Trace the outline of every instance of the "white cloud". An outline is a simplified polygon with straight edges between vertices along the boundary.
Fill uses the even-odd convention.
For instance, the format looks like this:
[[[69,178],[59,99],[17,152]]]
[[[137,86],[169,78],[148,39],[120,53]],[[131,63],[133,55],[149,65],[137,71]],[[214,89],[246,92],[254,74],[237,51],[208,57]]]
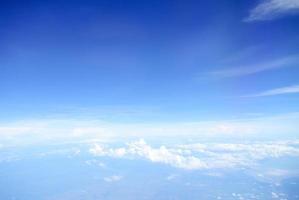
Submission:
[[[106,177],[105,176],[104,181],[109,182],[116,182],[121,180],[122,178],[123,180],[123,177],[118,175],[111,175],[113,176]]]
[[[208,172],[204,174],[212,177],[218,177],[219,178],[225,176],[221,173],[217,172]]]
[[[166,180],[170,181],[178,177],[178,175],[176,174],[172,174],[168,176],[167,175]]]
[[[264,175],[274,177],[285,177],[293,175],[291,174],[293,173],[288,170],[278,169],[273,169],[266,171],[264,174]]]
[[[99,156],[124,157],[131,157],[135,158],[138,157],[146,159],[152,161],[152,162],[168,164],[175,167],[188,169],[203,168],[207,168],[206,164],[199,159],[193,156],[187,156],[181,155],[181,153],[174,149],[169,149],[164,146],[157,148],[153,148],[149,145],[142,139],[127,144],[127,149],[121,148],[114,148],[116,149],[110,148],[106,149],[97,144],[92,148],[88,151],[94,155]],[[124,149],[124,153],[120,156],[119,151],[120,149]]]
[[[251,10],[249,15],[244,21],[250,22],[251,21],[265,20],[269,20],[285,15],[299,12],[299,0],[264,0],[254,8]]]
[[[271,193],[272,197],[272,198],[277,199],[279,198],[279,195],[277,193],[273,192]]]
[[[257,97],[270,96],[279,95],[288,94],[299,93],[299,85],[293,85],[291,86],[290,86],[278,88],[273,89],[269,90],[259,93],[251,95],[245,96],[246,97]]]
[[[256,170],[252,172],[250,172],[250,174],[260,181],[271,183],[272,183],[278,186],[279,185],[281,184],[281,181],[292,177],[298,177],[299,175],[298,170],[294,169],[285,169],[275,168],[263,167],[259,167],[261,168],[256,168]]]
[[[62,143],[76,141],[81,141],[87,139],[93,139],[95,138],[107,141],[111,138],[112,134],[109,134],[109,130],[106,130],[107,125],[101,121],[91,120],[85,120],[63,119],[34,119],[32,120],[23,120],[11,122],[4,123],[0,123],[0,142],[5,146],[27,145],[30,144],[55,143]]]
[[[177,145],[173,147],[160,146],[155,148],[149,145],[142,139],[127,144],[126,147],[122,147],[125,153],[120,156],[118,152],[120,148],[106,148],[102,147],[98,144],[96,144],[88,151],[95,156],[105,156],[122,158],[127,159],[144,159],[156,163],[163,163],[174,167],[191,170],[196,169],[232,168],[253,166],[260,160],[271,158],[277,158],[285,156],[290,156],[299,157],[299,147],[286,142],[274,142],[252,143],[248,144],[244,143],[212,143],[204,144],[200,143],[183,145]]]
[[[86,159],[85,164],[92,166],[90,165],[99,166],[101,168],[107,168],[106,164],[95,159],[89,159],[91,160],[87,160]]]
[[[299,63],[299,56],[297,55],[291,55],[293,56],[289,56],[271,61],[266,62],[253,65],[243,66],[233,67],[221,70],[218,70],[210,72],[207,75],[212,78],[224,78],[237,77],[254,74],[259,73],[265,71],[277,69],[291,66],[291,65]]]

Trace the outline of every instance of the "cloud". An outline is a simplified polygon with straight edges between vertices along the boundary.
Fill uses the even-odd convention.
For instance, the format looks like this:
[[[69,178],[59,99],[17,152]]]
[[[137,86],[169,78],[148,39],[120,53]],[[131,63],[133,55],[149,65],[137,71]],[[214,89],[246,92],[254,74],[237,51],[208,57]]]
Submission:
[[[133,140],[137,138],[143,138],[147,139],[151,138],[170,139],[168,138],[183,139],[190,138],[194,139],[199,138],[210,140],[215,138],[220,139],[238,139],[242,138],[250,139],[260,137],[269,138],[282,137],[287,139],[296,135],[298,131],[299,113],[289,113],[281,115],[276,115],[265,117],[260,117],[232,120],[205,121],[162,123],[164,122],[142,123],[116,123],[91,120],[78,120],[68,119],[44,120],[38,119],[34,120],[10,122],[0,124],[0,143],[2,147],[13,146],[41,144],[83,143],[81,142],[100,141],[104,142],[113,141],[126,141]],[[120,148],[115,152],[115,156],[123,156],[128,150]]]
[[[267,20],[271,20],[278,17],[294,13],[298,13],[299,11],[299,1],[297,0],[264,0],[254,8],[251,10],[249,16],[243,21],[247,22],[256,21]]]
[[[294,85],[290,86],[278,88],[273,89],[269,90],[259,93],[251,95],[245,96],[246,97],[256,97],[271,96],[287,94],[299,93],[299,85]]]
[[[298,170],[294,169],[285,169],[264,167],[260,167],[260,168],[255,170],[254,172],[250,172],[250,174],[260,181],[272,183],[275,183],[275,185],[280,185],[280,182],[283,180],[293,177],[298,177],[299,175]]]
[[[177,178],[179,176],[176,174],[172,174],[168,176],[167,175],[166,180],[170,181]]]
[[[187,169],[202,168],[207,168],[206,164],[199,159],[192,156],[185,156],[181,155],[181,153],[174,149],[169,149],[164,146],[157,148],[153,148],[149,145],[142,139],[127,144],[127,148],[119,148],[114,149],[112,148],[106,149],[97,144],[89,150],[90,153],[96,156],[124,157],[133,158],[137,157],[146,159],[152,162],[168,164],[175,167]],[[120,156],[118,150],[123,149],[125,153]]]
[[[274,177],[272,176],[277,177],[287,177],[292,175],[292,172],[288,171],[290,170],[276,169],[272,169],[267,171],[264,173],[264,175]]]
[[[271,61],[263,63],[253,65],[245,66],[233,67],[221,70],[219,70],[213,71],[208,73],[207,76],[213,78],[224,78],[237,77],[249,75],[258,73],[271,70],[288,67],[291,65],[299,63],[299,56],[297,55],[291,55],[293,56],[289,56]]]
[[[280,197],[277,193],[273,192],[272,191],[271,195],[273,199],[278,199]]]
[[[105,177],[104,180],[104,181],[109,182],[116,182],[121,180],[122,178],[123,180],[123,177],[118,175],[113,175],[109,177]]]
[[[31,120],[22,120],[4,123],[0,123],[0,142],[5,146],[32,145],[30,144],[57,143],[61,143],[78,141],[82,141],[88,139],[95,138],[103,140],[108,140],[113,134],[109,134],[109,130],[106,130],[106,125],[104,122],[96,120],[86,120],[64,119],[33,119]]]
[[[89,159],[91,160],[87,160],[86,159],[85,164],[90,166],[94,165],[92,166],[97,166],[101,168],[107,168],[106,164],[95,159]]]
[[[286,156],[292,156],[299,157],[299,148],[294,143],[286,142],[273,142],[247,143],[207,143],[205,144],[201,143],[178,145],[171,147],[162,146],[154,148],[148,144],[142,139],[128,143],[123,148],[125,153],[120,156],[118,153],[119,148],[107,148],[103,147],[98,144],[94,144],[94,146],[90,148],[89,152],[95,156],[104,156],[127,159],[144,159],[156,163],[161,163],[175,167],[189,170],[202,169],[233,168],[250,167],[255,166],[258,161],[271,158],[278,158]]]

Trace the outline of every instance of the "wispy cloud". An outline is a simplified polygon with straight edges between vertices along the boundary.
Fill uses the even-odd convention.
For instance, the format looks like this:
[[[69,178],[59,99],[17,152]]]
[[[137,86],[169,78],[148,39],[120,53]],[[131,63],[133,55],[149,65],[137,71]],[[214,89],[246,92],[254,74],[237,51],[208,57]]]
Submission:
[[[262,20],[270,20],[278,17],[281,16],[293,13],[298,13],[299,11],[299,1],[297,0],[264,0],[254,8],[251,10],[249,15],[244,21],[248,22]]]
[[[299,56],[297,55],[291,55],[293,56],[289,56],[278,59],[275,60],[262,63],[254,64],[255,65],[241,66],[233,67],[221,70],[212,71],[207,74],[209,77],[214,78],[224,78],[237,77],[254,74],[266,71],[271,70],[288,67],[295,64],[299,63]]]
[[[299,85],[293,85],[291,86],[290,86],[278,88],[273,89],[269,90],[259,93],[251,95],[245,96],[248,97],[259,97],[268,96],[281,95],[286,94],[299,93]]]

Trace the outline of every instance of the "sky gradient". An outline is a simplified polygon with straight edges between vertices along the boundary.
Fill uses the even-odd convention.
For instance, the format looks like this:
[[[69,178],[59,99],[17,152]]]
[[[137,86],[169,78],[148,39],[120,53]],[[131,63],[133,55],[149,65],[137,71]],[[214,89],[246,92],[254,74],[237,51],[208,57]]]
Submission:
[[[25,1],[9,0],[0,2],[0,200],[96,200],[169,200],[173,199],[196,200],[299,200],[299,0],[29,0]]]
[[[298,0],[232,1],[156,1],[113,0],[109,1],[35,1],[20,2],[14,1],[0,2],[0,132],[4,142],[26,137],[36,141],[38,137],[49,138],[56,135],[68,137],[82,135],[110,136],[139,135],[180,135],[189,134],[197,136],[204,134],[209,135],[227,133],[234,136],[246,133],[255,134],[266,133],[288,138],[297,138],[296,128],[299,121],[299,27]],[[31,133],[39,132],[38,136]]]

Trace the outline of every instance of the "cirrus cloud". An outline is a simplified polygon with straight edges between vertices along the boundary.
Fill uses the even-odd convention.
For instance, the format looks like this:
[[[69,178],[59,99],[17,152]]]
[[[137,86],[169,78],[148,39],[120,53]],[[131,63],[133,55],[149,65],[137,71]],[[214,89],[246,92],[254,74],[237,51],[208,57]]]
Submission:
[[[222,69],[208,72],[206,76],[210,78],[218,78],[216,79],[223,78],[230,78],[246,76],[255,74],[267,71],[290,67],[292,66],[296,66],[299,62],[299,56],[297,55],[291,55],[283,57],[277,59],[273,59],[273,60],[261,63],[257,63],[252,65],[239,66]]]
[[[251,10],[249,16],[243,21],[249,22],[254,21],[269,20],[285,15],[293,13],[298,13],[299,11],[299,1],[297,0],[264,0],[254,8]]]
[[[284,87],[272,89],[255,94],[246,96],[247,97],[256,97],[271,96],[287,94],[299,93],[299,85],[294,85],[290,86]]]

